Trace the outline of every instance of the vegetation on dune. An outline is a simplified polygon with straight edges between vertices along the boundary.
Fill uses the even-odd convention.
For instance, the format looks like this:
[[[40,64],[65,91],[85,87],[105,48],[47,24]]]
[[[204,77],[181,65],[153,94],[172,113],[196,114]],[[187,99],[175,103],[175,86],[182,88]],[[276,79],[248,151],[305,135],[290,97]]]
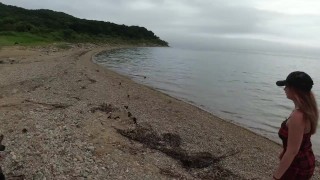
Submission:
[[[168,46],[168,43],[162,40],[151,31],[143,27],[120,25],[113,23],[100,21],[81,19],[72,16],[61,12],[54,12],[56,11],[42,9],[38,10],[29,10],[0,3],[0,45],[23,44],[33,44],[59,42],[70,42],[74,43],[81,42],[108,43],[119,43],[140,44],[160,46]]]

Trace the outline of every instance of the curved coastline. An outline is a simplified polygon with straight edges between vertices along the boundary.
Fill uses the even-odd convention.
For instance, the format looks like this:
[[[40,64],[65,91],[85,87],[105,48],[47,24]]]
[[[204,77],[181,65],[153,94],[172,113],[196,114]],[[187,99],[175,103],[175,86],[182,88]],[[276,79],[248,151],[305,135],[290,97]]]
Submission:
[[[210,116],[212,116],[214,121],[218,119],[224,121],[221,123],[227,123],[232,125],[230,126],[234,126],[235,129],[239,129],[238,128],[253,134],[254,136],[258,136],[266,140],[267,145],[268,144],[270,143],[281,148],[281,144],[279,143],[274,139],[272,137],[264,136],[245,126],[235,122],[236,121],[228,120],[226,119],[221,116],[218,116],[214,114],[208,110],[204,107],[201,107],[201,105],[194,103],[196,102],[189,101],[186,99],[176,97],[169,94],[160,90],[158,90],[150,86],[142,84],[130,78],[129,76],[121,74],[110,69],[106,67],[103,67],[109,71],[111,71],[116,74],[117,74],[122,77],[128,79],[132,82],[137,84],[140,86],[144,86],[149,89],[163,95],[181,102],[181,103],[185,103],[190,105],[202,111]],[[98,64],[94,61],[94,57],[101,52],[99,52],[94,54],[93,53],[91,61],[96,64]],[[316,156],[318,164],[319,164],[319,161],[320,157],[318,156]],[[103,52],[108,52],[107,50]]]
[[[234,125],[249,131],[250,132],[263,137],[269,140],[270,140],[278,145],[280,145],[280,144],[268,137],[264,136],[263,136],[260,134],[251,130],[243,125],[239,124],[234,121],[225,119],[224,117],[220,116],[217,115],[211,112],[201,105],[187,99],[183,98],[179,98],[163,91],[157,89],[153,87],[146,85],[140,83],[131,79],[129,76],[125,75],[124,75],[113,70],[105,67],[108,71],[111,71],[115,73],[124,78],[128,78],[135,83],[136,83],[157,92],[158,93],[162,93],[162,95],[169,96],[167,97],[172,98],[178,101],[180,101],[184,103],[186,103],[193,106],[198,109],[207,113],[213,116],[226,122],[226,123],[230,123]],[[93,63],[97,64],[99,64],[95,62],[94,57],[101,53],[106,52],[107,54],[108,50],[104,50],[93,54],[91,60]],[[124,49],[122,48],[118,48],[117,49],[113,49],[111,50]]]
[[[229,119],[224,118],[226,117],[220,116],[218,115],[213,112],[212,112],[206,107],[202,105],[187,99],[188,98],[181,98],[177,96],[171,95],[170,96],[170,92],[166,92],[166,90],[162,89],[158,89],[151,86],[149,86],[133,79],[128,75],[122,74],[113,70],[109,68],[105,67],[106,68],[110,71],[114,71],[113,72],[130,79],[130,80],[134,81],[134,82],[152,89],[158,92],[175,99],[194,106],[199,109],[208,113],[214,116],[227,122],[235,125],[245,129],[251,132],[257,134],[255,135],[261,136],[269,140],[270,140],[279,145],[282,145],[270,136],[264,136],[258,133],[258,128],[256,131],[252,128],[248,127],[243,124],[237,123],[236,121]],[[92,58],[93,63],[99,64],[94,60],[95,56],[97,56],[101,53],[108,53],[108,50],[104,50],[99,52],[98,52],[93,55]],[[130,47],[125,47],[127,48],[123,48],[113,49],[112,51],[120,49],[132,48]]]
[[[136,83],[128,77],[117,73],[93,62],[92,57],[101,51],[127,47],[125,46],[111,46],[79,45],[67,50],[33,49],[12,47],[0,51],[1,66],[0,93],[0,117],[2,124],[0,130],[5,136],[3,143],[8,147],[9,155],[1,165],[5,174],[22,175],[29,180],[35,177],[63,179],[71,179],[75,177],[81,177],[91,179],[174,179],[270,179],[273,171],[278,162],[277,155],[281,149],[279,145],[272,141],[255,133],[220,118],[200,108],[144,85]],[[315,179],[320,177],[316,172]],[[318,166],[315,172],[320,171]]]

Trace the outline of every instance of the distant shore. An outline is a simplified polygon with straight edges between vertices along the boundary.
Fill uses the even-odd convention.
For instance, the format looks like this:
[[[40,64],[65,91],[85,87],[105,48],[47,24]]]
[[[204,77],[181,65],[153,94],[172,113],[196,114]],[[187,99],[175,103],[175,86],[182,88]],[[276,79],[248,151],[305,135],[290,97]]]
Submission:
[[[5,135],[3,144],[7,146],[7,158],[0,164],[7,177],[23,176],[27,179],[37,178],[58,179],[86,179],[174,179],[270,179],[273,171],[278,163],[277,157],[281,150],[281,146],[268,139],[228,122],[189,104],[171,97],[146,86],[136,83],[124,76],[93,63],[92,56],[101,51],[125,47],[123,46],[100,46],[84,44],[79,44],[67,49],[58,49],[50,47],[38,48],[14,47],[5,47],[0,50],[0,133]],[[319,167],[317,167],[315,179],[319,178]]]

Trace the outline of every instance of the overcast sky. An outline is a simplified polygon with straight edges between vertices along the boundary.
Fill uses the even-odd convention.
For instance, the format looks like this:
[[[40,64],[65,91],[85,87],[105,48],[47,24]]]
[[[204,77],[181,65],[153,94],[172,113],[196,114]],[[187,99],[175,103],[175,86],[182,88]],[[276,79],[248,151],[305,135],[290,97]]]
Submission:
[[[64,12],[80,18],[108,21],[119,24],[143,26],[152,31],[162,39],[166,40],[173,46],[214,47],[218,46],[221,47],[230,46],[234,48],[253,48],[261,46],[267,46],[279,50],[288,45],[296,47],[313,47],[320,48],[320,0],[0,0],[2,3],[23,7],[29,9],[39,9],[41,8]]]

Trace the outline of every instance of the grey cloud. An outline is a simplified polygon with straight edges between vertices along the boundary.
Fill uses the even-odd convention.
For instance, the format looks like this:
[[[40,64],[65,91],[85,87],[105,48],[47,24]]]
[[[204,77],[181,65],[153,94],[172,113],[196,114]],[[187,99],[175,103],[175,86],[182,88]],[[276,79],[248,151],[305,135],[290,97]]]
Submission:
[[[272,41],[284,41],[291,40],[295,42],[309,42],[315,46],[320,46],[320,37],[317,36],[320,29],[320,15],[291,15],[274,11],[269,11],[258,9],[257,4],[265,1],[261,0],[244,0],[240,1],[228,0],[127,0],[70,0],[66,1],[58,0],[53,1],[45,0],[40,1],[36,0],[30,0],[26,1],[20,0],[3,0],[0,2],[36,9],[42,8],[51,9],[57,11],[62,11],[80,18],[108,21],[120,24],[143,26],[155,32],[157,35],[173,44],[181,44],[186,41],[192,42],[202,38],[202,41],[209,41],[206,43],[212,43],[207,39],[214,38],[222,39],[227,37],[226,42],[232,41],[233,38],[235,42],[246,41],[254,42],[252,39],[260,39]]]

